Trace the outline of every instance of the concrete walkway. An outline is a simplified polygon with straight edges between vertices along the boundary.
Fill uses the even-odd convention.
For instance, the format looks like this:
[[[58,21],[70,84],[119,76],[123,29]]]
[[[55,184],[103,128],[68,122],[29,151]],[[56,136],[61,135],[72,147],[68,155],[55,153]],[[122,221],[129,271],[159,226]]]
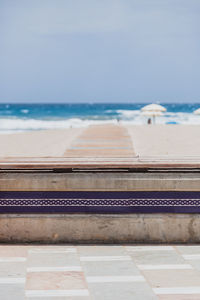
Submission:
[[[71,299],[88,299],[107,300],[120,299],[124,300],[167,299],[179,300],[186,299],[200,299],[200,246],[98,246],[68,246],[0,246],[0,299],[4,300],[11,299],[19,300],[24,299],[54,299],[58,300]]]

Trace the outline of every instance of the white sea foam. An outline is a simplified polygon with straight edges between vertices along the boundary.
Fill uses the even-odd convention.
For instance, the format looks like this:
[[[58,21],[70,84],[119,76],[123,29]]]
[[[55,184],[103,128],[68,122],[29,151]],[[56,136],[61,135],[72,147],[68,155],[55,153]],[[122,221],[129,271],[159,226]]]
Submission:
[[[18,118],[14,119],[8,118],[2,118],[4,119],[0,119],[0,134],[4,134],[16,132],[20,132],[30,130],[36,130],[57,129],[64,129],[73,127],[74,128],[85,127],[92,124],[101,124],[105,123],[105,120],[83,120],[78,118],[74,118],[63,120],[48,120],[26,119],[22,119]],[[115,123],[118,121],[114,120],[107,120],[106,123]]]
[[[30,111],[27,109],[22,109],[21,112],[25,114],[26,114]]]
[[[140,110],[116,110],[117,113],[124,119],[129,119],[134,117],[135,116],[140,116]]]
[[[178,112],[167,112],[162,115],[164,116],[156,117],[156,123],[161,124],[165,124],[169,122],[178,123],[176,124],[200,125],[200,116],[196,115],[192,113]],[[142,116],[139,110],[117,110],[117,114],[118,113],[120,118],[124,123],[128,123],[138,125],[145,124],[147,120],[148,117],[144,116]]]
[[[41,120],[37,119],[9,118],[0,118],[0,134],[4,134],[16,132],[20,132],[30,130],[35,130],[58,129],[63,129],[73,127],[85,127],[89,125],[96,124],[112,123],[116,124],[118,119],[122,124],[137,125],[147,124],[147,117],[141,115],[140,110],[116,110],[117,116],[116,119],[109,119],[106,115],[103,117],[107,117],[107,119],[99,119],[99,116],[93,116],[93,119],[82,119],[78,118],[60,119],[49,119]],[[200,116],[189,113],[178,112],[178,113],[171,112],[167,112],[162,116],[156,118],[156,124],[165,124],[171,122],[179,124],[183,124],[200,125]]]

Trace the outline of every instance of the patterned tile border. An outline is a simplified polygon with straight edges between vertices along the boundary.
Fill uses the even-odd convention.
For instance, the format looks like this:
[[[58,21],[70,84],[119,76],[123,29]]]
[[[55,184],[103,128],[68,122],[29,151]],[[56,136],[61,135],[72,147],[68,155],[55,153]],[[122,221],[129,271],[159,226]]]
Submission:
[[[151,191],[143,192],[139,191],[119,192],[94,191],[88,192],[81,191],[49,192],[23,192],[14,191],[10,192],[0,192],[0,213],[82,213],[154,213],[159,212],[168,213],[200,213],[200,192],[166,191]]]

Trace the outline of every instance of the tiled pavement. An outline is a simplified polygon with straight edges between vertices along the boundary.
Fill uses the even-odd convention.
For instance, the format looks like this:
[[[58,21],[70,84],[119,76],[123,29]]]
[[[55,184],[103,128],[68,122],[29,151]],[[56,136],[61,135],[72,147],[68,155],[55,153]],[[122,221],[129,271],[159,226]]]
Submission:
[[[200,246],[97,246],[72,246],[68,245],[64,246],[7,246],[2,245],[0,248],[0,299],[4,300],[33,299],[31,300],[52,299],[57,300],[72,299],[76,300],[83,299],[95,299],[99,300],[114,299],[121,299],[125,300],[134,299],[163,299],[161,300],[173,299],[177,300],[184,299],[200,299]]]

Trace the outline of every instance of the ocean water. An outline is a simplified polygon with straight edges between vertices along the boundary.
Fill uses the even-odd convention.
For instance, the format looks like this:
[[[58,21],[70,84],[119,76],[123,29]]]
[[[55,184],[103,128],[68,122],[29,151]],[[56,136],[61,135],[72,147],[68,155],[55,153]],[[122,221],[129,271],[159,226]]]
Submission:
[[[86,126],[90,124],[101,124],[107,122],[116,123],[119,119],[121,123],[138,125],[145,124],[148,119],[140,114],[140,109],[146,104],[121,103],[113,104],[105,104],[87,103],[85,104],[0,104],[0,133],[10,133],[31,130],[54,129]],[[156,123],[161,124],[175,123],[176,124],[193,124],[200,125],[200,116],[193,114],[193,111],[200,107],[200,104],[170,104],[160,103],[166,107],[167,111],[162,117],[156,117]]]

